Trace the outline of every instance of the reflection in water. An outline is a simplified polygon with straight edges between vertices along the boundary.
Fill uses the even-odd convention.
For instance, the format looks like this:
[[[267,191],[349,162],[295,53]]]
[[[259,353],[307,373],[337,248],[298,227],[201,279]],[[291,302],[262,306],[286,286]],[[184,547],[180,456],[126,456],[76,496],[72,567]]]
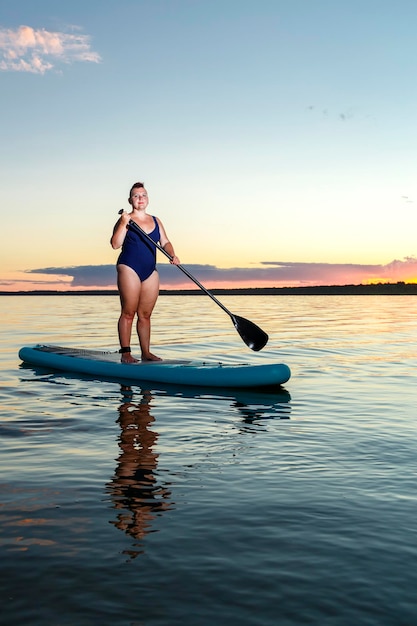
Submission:
[[[150,412],[152,397],[151,392],[145,391],[139,403],[133,403],[133,393],[129,387],[122,387],[123,396],[123,402],[119,408],[119,422],[121,429],[119,441],[120,453],[113,480],[107,486],[111,494],[114,506],[118,513],[114,525],[140,541],[150,532],[152,522],[158,514],[170,508],[171,504],[169,500],[170,492],[164,485],[157,484],[157,469],[158,455],[154,450],[159,434],[150,429],[155,419]],[[138,555],[141,551],[127,551],[132,558]]]
[[[291,396],[283,387],[278,392],[259,395],[255,393],[243,395],[237,395],[232,405],[237,409],[242,418],[240,432],[257,432],[268,431],[265,420],[274,419],[290,419],[291,407],[290,402]]]
[[[158,483],[158,455],[155,451],[159,435],[151,428],[155,420],[151,412],[153,396],[150,391],[142,391],[140,402],[133,402],[133,390],[128,386],[122,386],[123,401],[118,410],[119,414],[118,422],[120,426],[119,446],[120,450],[113,480],[106,486],[112,498],[114,508],[117,512],[116,520],[111,523],[132,537],[141,545],[146,535],[152,531],[152,523],[158,515],[172,507],[171,493],[166,484]],[[225,396],[230,402],[229,406],[239,415],[238,429],[241,433],[267,431],[265,420],[272,419],[290,419],[290,395],[285,389],[281,388],[271,394],[242,391]],[[202,396],[195,392],[182,391],[182,397],[199,398],[206,397],[205,392]],[[134,558],[143,551],[142,547],[135,550],[127,550],[123,552]]]

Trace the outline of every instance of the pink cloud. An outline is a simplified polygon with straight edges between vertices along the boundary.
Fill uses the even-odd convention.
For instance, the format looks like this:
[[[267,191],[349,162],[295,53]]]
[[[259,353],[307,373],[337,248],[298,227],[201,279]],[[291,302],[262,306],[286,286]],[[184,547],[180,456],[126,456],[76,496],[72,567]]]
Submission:
[[[7,29],[0,29],[0,71],[19,71],[42,74],[54,68],[56,62],[71,63],[75,61],[84,62],[93,62],[97,63],[101,60],[99,54],[91,50],[90,39],[87,35],[59,32],[51,32],[44,29],[38,30],[22,24],[17,30]]]
[[[213,265],[201,265],[193,264],[185,266],[206,288],[271,287],[321,286],[378,283],[417,282],[417,258],[408,257],[403,260],[395,260],[385,265],[371,264],[304,263],[288,261],[274,261],[264,262],[261,267],[219,268]],[[51,284],[62,280],[61,289],[65,283],[65,288],[116,288],[116,271],[114,265],[98,265],[92,266],[54,267],[27,270],[20,279],[24,281],[28,280],[26,274],[37,275],[44,285],[48,284],[47,276],[51,276]],[[165,263],[158,266],[162,288],[194,288],[194,284],[175,267]],[[18,287],[18,280],[14,287]],[[6,289],[11,288],[5,285]]]

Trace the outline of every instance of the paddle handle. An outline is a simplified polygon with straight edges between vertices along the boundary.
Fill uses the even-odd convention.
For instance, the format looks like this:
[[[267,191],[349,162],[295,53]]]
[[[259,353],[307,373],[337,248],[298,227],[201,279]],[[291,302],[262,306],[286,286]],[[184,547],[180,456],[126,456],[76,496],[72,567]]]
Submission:
[[[225,312],[229,315],[235,325],[236,321],[235,316],[208,290],[183,266],[180,264],[175,265],[205,293]],[[137,223],[130,219],[129,224],[130,228],[131,227],[137,232],[142,235],[147,239],[159,250],[171,261],[173,260],[173,257],[161,246],[150,237]],[[124,212],[122,208],[119,212],[119,214]]]

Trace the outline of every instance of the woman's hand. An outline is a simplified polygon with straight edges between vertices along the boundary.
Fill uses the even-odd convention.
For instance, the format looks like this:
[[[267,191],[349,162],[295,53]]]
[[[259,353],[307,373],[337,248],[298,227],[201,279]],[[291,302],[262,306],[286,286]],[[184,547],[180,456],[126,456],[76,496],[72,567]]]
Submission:
[[[130,214],[122,210],[119,213],[120,217],[114,227],[112,236],[110,242],[113,249],[117,249],[122,246],[126,235],[127,229],[130,219]]]
[[[125,211],[122,211],[120,215],[119,225],[120,224],[127,226],[129,222],[131,217],[130,214]]]

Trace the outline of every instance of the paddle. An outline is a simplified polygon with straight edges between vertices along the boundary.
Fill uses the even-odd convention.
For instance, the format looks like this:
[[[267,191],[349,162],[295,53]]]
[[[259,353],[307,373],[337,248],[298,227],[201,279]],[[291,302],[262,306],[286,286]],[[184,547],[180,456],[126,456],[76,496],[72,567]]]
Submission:
[[[233,314],[209,291],[182,265],[175,265],[218,305],[224,312],[228,314],[232,321],[236,330],[248,347],[255,351],[260,351],[266,344],[268,340],[268,336],[264,331],[251,321]],[[157,243],[137,224],[131,219],[129,225],[138,233],[142,235],[147,239],[171,261],[173,257],[168,253]],[[123,208],[119,213],[123,213]]]

